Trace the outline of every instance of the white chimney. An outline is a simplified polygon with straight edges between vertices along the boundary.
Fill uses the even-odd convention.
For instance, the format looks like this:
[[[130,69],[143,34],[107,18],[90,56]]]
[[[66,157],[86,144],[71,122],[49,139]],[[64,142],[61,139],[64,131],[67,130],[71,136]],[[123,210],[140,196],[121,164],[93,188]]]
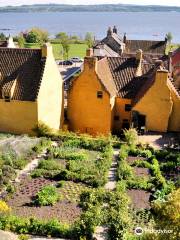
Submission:
[[[10,35],[7,41],[7,48],[16,48],[15,44],[14,43],[13,39]]]

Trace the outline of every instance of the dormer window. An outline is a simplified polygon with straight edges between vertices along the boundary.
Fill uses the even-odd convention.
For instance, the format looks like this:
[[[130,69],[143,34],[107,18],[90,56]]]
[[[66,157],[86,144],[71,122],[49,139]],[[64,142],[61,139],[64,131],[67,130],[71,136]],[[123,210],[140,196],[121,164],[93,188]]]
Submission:
[[[97,98],[98,98],[102,99],[103,97],[103,92],[101,91],[97,91]]]

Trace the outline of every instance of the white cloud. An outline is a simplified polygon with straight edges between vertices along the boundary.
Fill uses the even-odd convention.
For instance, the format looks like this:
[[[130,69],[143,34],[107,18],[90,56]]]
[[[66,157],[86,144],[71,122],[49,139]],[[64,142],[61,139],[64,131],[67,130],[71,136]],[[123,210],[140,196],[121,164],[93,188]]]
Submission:
[[[135,4],[152,5],[152,4],[159,5],[167,5],[176,6],[180,6],[180,0],[157,0],[159,1],[155,0],[30,0],[26,1],[20,0],[0,0],[0,6],[13,5],[20,5],[44,3],[51,3],[76,4],[90,4],[113,3],[124,3]]]

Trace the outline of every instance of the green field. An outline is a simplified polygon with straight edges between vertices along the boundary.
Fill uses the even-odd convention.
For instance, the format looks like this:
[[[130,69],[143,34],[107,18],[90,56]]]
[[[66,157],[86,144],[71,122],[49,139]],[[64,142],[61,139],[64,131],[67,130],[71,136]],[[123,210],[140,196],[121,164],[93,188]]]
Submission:
[[[70,44],[69,58],[77,56],[81,58],[84,58],[86,54],[86,49],[89,47],[85,44]],[[55,59],[61,59],[63,58],[62,53],[62,45],[58,43],[52,43],[54,56],[55,56]],[[26,43],[25,46],[27,48],[39,48],[42,46],[39,44],[30,44]]]

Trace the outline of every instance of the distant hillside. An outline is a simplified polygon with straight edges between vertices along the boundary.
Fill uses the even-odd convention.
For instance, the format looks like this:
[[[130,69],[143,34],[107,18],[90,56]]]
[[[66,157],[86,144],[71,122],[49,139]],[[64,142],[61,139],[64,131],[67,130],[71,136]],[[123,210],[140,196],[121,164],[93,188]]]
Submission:
[[[144,6],[134,5],[118,4],[114,4],[94,5],[73,5],[53,4],[40,4],[36,5],[24,5],[16,7],[14,6],[0,7],[0,13],[5,12],[20,12],[24,13],[29,12],[168,12],[173,11],[180,12],[180,7],[159,6]]]

